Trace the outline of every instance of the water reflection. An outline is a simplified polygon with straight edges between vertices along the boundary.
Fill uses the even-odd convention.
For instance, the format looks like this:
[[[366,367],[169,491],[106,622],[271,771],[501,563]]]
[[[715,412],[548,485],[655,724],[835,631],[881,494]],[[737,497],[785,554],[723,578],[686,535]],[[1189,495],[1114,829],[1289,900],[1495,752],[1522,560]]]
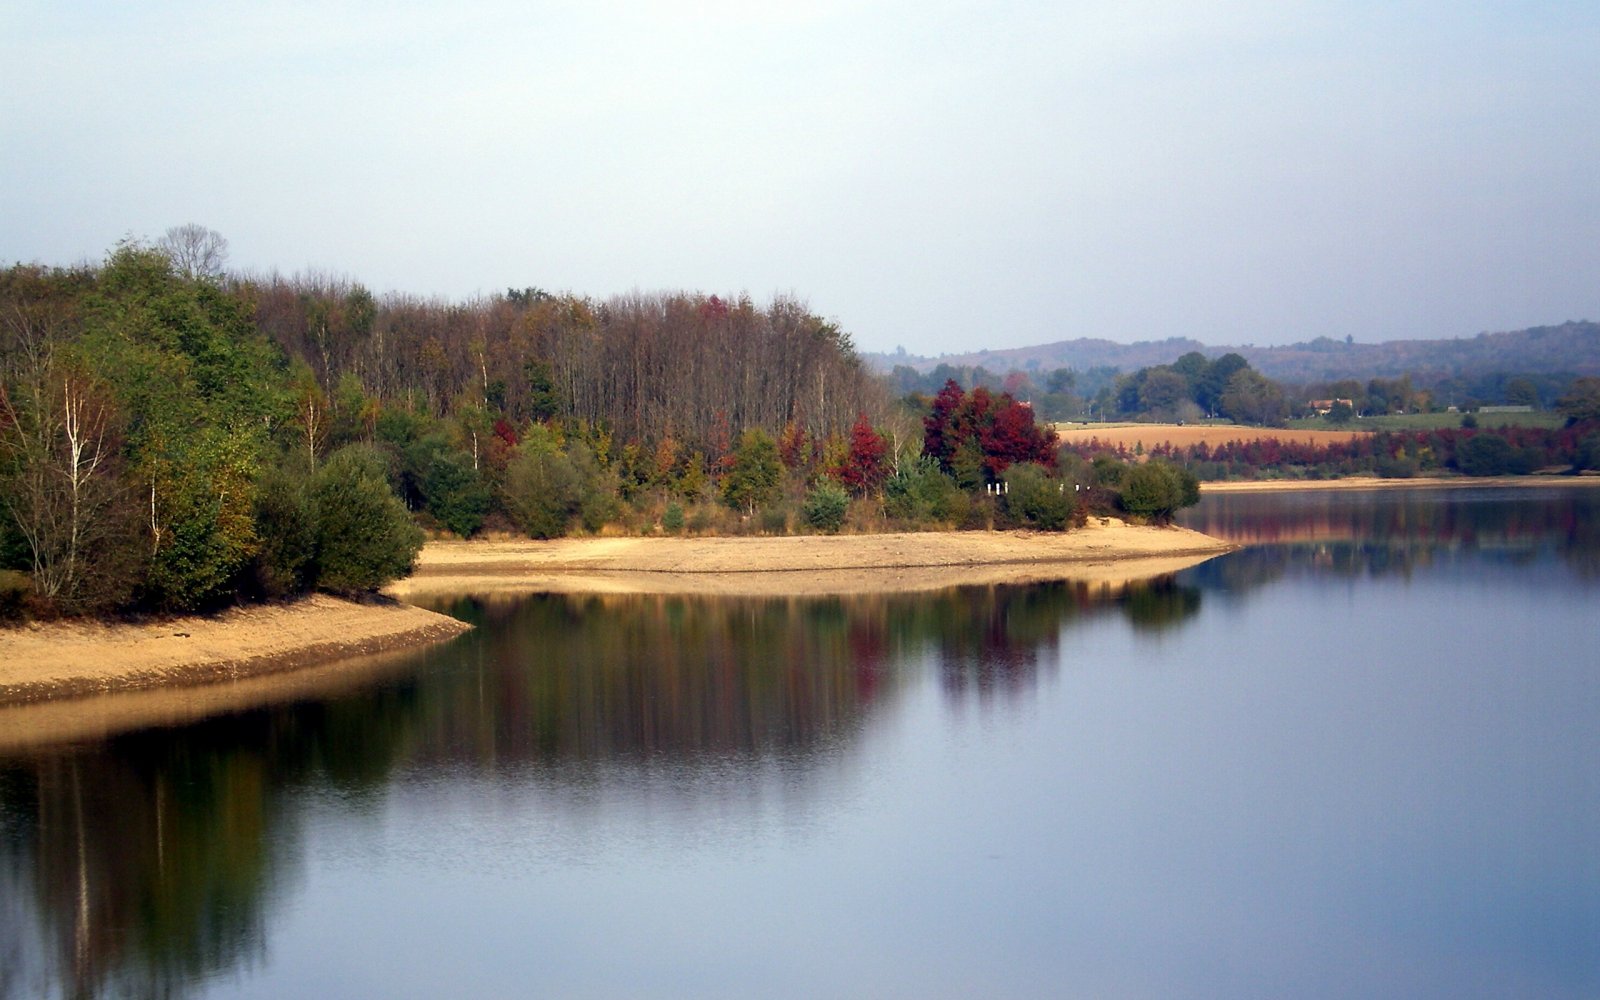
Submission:
[[[1027,697],[1056,662],[1064,631],[1094,616],[1123,616],[1138,629],[1167,629],[1197,614],[1200,590],[1169,577],[1129,587],[1065,582],[1038,586],[983,586],[930,594],[803,599],[537,595],[518,599],[458,599],[447,610],[481,627],[368,690],[228,714],[193,724],[134,732],[93,744],[42,750],[0,764],[0,996],[179,996],[221,974],[264,962],[275,904],[295,884],[307,792],[332,791],[345,802],[375,799],[403,778],[456,781],[471,776],[533,787],[638,794],[641,775],[650,776],[650,794],[676,796],[692,809],[709,784],[774,763],[802,787],[849,762],[870,719],[930,668],[948,698]]]
[[[1293,572],[1355,577],[1408,576],[1423,569],[1462,564],[1528,566],[1551,553],[1583,580],[1600,579],[1600,488],[1548,487],[1314,491],[1265,494],[1237,493],[1210,494],[1183,516],[1184,526],[1246,545],[1245,549],[1195,568],[1180,577],[1211,589],[1237,590],[1262,586]]]

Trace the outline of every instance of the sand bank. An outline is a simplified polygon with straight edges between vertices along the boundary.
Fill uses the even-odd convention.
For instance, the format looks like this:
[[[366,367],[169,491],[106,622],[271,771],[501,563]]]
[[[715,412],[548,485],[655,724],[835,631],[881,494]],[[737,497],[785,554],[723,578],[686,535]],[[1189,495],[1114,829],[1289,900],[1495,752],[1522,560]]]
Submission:
[[[140,624],[90,622],[44,623],[0,630],[0,704],[174,685],[200,684],[293,670],[343,658],[414,646],[459,634],[470,626],[425,609],[392,602],[359,603],[318,595],[290,604],[243,607],[216,615],[163,619]]]
[[[723,538],[680,538],[672,537],[575,539],[540,542],[518,540],[428,543],[413,576],[388,587],[388,592],[407,601],[425,600],[447,594],[517,591],[671,593],[774,596],[929,590],[967,584],[1069,579],[1116,582],[1171,573],[1231,549],[1233,545],[1184,528],[1133,527],[1117,520],[1094,520],[1085,528],[1068,533],[1000,532],[892,533],[866,535]]]

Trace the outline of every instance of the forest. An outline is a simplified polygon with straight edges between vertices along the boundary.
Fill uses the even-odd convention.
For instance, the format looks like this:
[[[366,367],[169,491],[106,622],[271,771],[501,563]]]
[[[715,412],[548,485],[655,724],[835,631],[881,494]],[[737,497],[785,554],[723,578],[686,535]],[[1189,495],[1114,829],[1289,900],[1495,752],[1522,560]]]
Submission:
[[[902,404],[862,364],[847,333],[794,299],[753,300],[684,292],[593,299],[527,287],[463,303],[372,294],[358,283],[322,276],[240,275],[225,271],[225,241],[191,225],[153,244],[125,240],[97,266],[13,265],[0,274],[0,612],[37,614],[204,610],[240,601],[280,599],[315,589],[359,595],[408,572],[428,532],[470,537],[491,530],[548,539],[574,531],[765,533],[1020,524],[1066,527],[1076,500],[1056,474],[1055,440],[1013,396],[950,386],[937,417]]]

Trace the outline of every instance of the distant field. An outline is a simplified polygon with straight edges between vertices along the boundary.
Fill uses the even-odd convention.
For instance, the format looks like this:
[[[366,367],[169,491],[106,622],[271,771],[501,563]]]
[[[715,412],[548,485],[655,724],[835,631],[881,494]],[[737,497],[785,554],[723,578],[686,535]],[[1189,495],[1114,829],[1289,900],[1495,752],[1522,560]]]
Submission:
[[[1361,418],[1352,421],[1348,427],[1360,430],[1433,430],[1461,427],[1462,413],[1425,413]],[[1558,428],[1564,424],[1564,418],[1561,414],[1549,411],[1537,411],[1526,413],[1484,413],[1476,415],[1479,428],[1518,426],[1548,428]],[[1327,429],[1333,426],[1319,418],[1290,421],[1290,427],[1297,430]]]
[[[1111,447],[1123,445],[1131,450],[1140,444],[1146,451],[1163,443],[1169,443],[1175,447],[1189,447],[1203,442],[1213,447],[1233,441],[1250,441],[1267,439],[1323,445],[1346,442],[1367,432],[1363,430],[1342,430],[1246,427],[1235,425],[1189,425],[1142,423],[1114,424],[1085,424],[1069,423],[1053,425],[1063,442],[1086,443],[1095,439]]]

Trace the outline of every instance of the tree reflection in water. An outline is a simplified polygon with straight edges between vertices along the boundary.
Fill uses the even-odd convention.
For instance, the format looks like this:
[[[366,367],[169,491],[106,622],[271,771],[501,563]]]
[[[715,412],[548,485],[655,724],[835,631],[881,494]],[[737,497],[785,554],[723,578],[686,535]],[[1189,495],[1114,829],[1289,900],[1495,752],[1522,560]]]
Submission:
[[[263,962],[272,905],[295,879],[305,791],[334,790],[344,804],[378,800],[399,774],[483,775],[520,782],[628,782],[666,762],[676,777],[779,763],[803,777],[839,764],[873,714],[931,663],[948,695],[1026,694],[1055,662],[1067,627],[1091,614],[1123,614],[1139,628],[1166,628],[1196,613],[1200,591],[1169,578],[1125,589],[1074,583],[962,588],[935,594],[793,599],[538,595],[512,600],[461,599],[449,610],[480,625],[472,635],[419,656],[416,669],[358,694],[239,712],[182,727],[128,733],[96,745],[45,750],[0,764],[0,882],[7,891],[0,924],[0,996],[67,995],[178,996],[213,976]],[[692,795],[681,780],[668,793]]]
[[[1239,552],[1202,564],[1180,576],[1206,589],[1241,590],[1260,586],[1293,573],[1320,573],[1354,577],[1407,576],[1420,569],[1467,557],[1510,565],[1526,565],[1551,552],[1582,579],[1600,578],[1600,488],[1553,485],[1510,488],[1431,488],[1211,494],[1180,517],[1184,526],[1249,546]]]

